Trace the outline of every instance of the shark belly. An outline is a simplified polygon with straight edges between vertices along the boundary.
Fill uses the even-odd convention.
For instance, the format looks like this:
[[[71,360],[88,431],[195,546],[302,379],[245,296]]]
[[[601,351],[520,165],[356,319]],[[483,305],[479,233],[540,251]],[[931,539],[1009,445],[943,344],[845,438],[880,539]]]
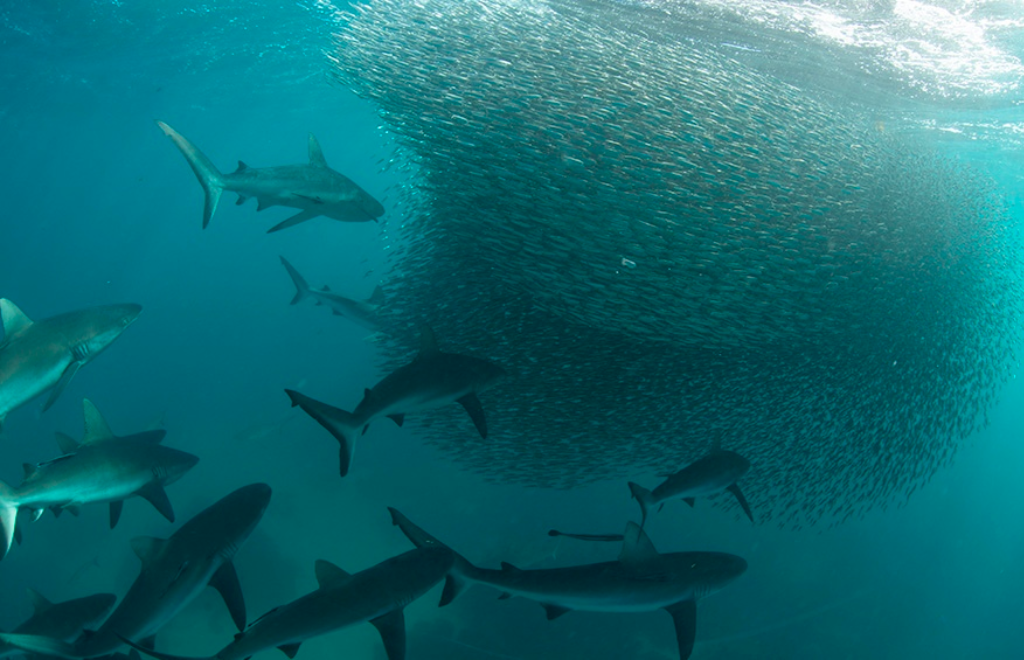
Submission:
[[[120,604],[94,636],[81,646],[82,658],[108,654],[124,645],[118,635],[131,639],[143,639],[156,633],[190,602],[204,590],[220,564],[220,560],[192,562],[189,557],[164,557],[160,566],[150,567],[146,574],[140,575]]]
[[[546,605],[554,605],[572,610],[596,612],[637,613],[654,611],[671,605],[686,599],[689,595],[687,591],[678,589],[668,592],[659,587],[648,588],[636,582],[617,584],[597,584],[563,585],[559,587],[539,586],[504,586],[487,582],[492,586],[514,596],[519,596]]]
[[[0,351],[0,418],[16,408],[48,390],[56,384],[72,361],[72,353],[63,346],[41,341],[23,341],[14,342]]]

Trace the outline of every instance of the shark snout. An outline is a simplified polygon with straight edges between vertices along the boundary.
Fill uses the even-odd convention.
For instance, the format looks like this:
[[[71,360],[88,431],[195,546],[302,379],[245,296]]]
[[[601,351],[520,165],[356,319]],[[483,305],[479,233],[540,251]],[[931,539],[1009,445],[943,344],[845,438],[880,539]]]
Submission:
[[[178,452],[174,461],[165,467],[163,481],[164,485],[168,485],[178,480],[198,464],[200,457],[184,452]]]

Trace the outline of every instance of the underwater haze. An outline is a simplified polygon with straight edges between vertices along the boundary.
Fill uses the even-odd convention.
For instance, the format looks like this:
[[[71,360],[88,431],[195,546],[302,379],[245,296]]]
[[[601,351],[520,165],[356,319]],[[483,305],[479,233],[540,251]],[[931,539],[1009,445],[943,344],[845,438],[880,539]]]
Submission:
[[[717,551],[745,559],[746,572],[698,604],[694,659],[1020,658],[1020,615],[1024,610],[1023,388],[1018,360],[1024,326],[1022,164],[1024,160],[1024,10],[1014,4],[976,0],[845,3],[565,0],[373,0],[352,6],[319,0],[294,3],[46,0],[0,6],[0,294],[35,322],[75,310],[120,303],[142,305],[138,319],[75,376],[45,413],[43,395],[8,412],[0,436],[0,481],[21,484],[24,465],[44,464],[62,454],[53,433],[82,437],[84,398],[94,403],[117,436],[166,428],[164,445],[199,456],[198,464],[165,489],[176,516],[172,524],[141,497],[130,497],[114,530],[103,504],[86,504],[78,515],[19,517],[22,538],[0,562],[0,631],[10,631],[32,614],[27,587],[57,602],[103,592],[124,596],[141,570],[130,540],[142,536],[165,538],[210,504],[243,485],[265,481],[274,491],[267,511],[234,560],[250,621],[317,588],[321,558],[354,573],[413,549],[387,511],[393,506],[479,567],[537,569],[616,561],[622,545],[548,536],[548,530],[616,535],[641,518],[627,481],[649,488],[717,447],[737,451],[752,463],[737,483],[751,505],[754,525],[728,493],[652,509],[644,528],[659,552]],[[477,585],[441,609],[439,585],[405,608],[409,659],[665,659],[679,657],[672,617],[664,612],[571,612],[550,622],[538,603]],[[440,351],[489,360],[505,374],[474,389],[486,418],[486,435],[463,391],[437,409],[371,422],[341,477],[338,441],[285,395],[287,389],[351,412],[371,387],[416,357],[424,324],[433,328]],[[367,195],[346,222],[322,215],[268,234],[302,209],[325,210],[333,201],[304,191],[273,208],[226,190],[204,229],[204,193],[178,142],[157,121],[188,139],[227,177],[283,165],[309,165],[314,135],[327,165]],[[182,656],[213,656],[238,632],[219,594],[207,588],[158,631],[155,649]],[[304,641],[299,659],[387,657],[377,629],[363,623]],[[315,290],[370,303],[356,321],[332,310],[331,298],[299,299],[282,256]]]

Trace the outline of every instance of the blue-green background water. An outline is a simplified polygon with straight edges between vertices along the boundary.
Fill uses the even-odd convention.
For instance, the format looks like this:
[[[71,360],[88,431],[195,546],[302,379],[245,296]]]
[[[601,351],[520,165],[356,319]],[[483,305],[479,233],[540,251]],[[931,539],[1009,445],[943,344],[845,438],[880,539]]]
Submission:
[[[278,6],[240,0],[213,4],[46,2],[0,8],[0,293],[36,319],[100,303],[139,302],[144,314],[110,350],[81,372],[53,409],[40,417],[37,402],[10,414],[0,448],[0,479],[18,482],[22,464],[54,457],[53,431],[80,433],[82,397],[93,399],[118,434],[164,422],[169,444],[201,456],[198,467],[168,490],[180,522],[237,486],[261,479],[275,488],[270,510],[236,560],[251,618],[315,587],[312,561],[324,557],[353,572],[408,549],[408,543],[390,523],[385,506],[396,506],[474,561],[491,567],[502,559],[527,568],[611,559],[618,548],[548,539],[548,528],[617,532],[636,511],[620,481],[563,492],[486,484],[403,430],[378,423],[360,447],[357,468],[344,480],[337,478],[335,442],[310,420],[288,407],[284,386],[328,394],[334,402],[355,402],[380,376],[365,331],[309,305],[287,306],[294,291],[277,258],[284,254],[309,280],[360,299],[385,276],[398,218],[351,226],[320,219],[272,236],[263,232],[288,212],[223,203],[208,230],[201,230],[201,191],[178,153],[152,122],[160,118],[179,129],[227,171],[239,158],[256,167],[305,161],[307,132],[317,134],[330,165],[354,179],[393,211],[401,168],[386,169],[394,149],[373,108],[330,80],[327,53],[338,21],[331,6],[302,3]],[[715,549],[742,555],[751,567],[738,582],[700,604],[696,658],[1018,658],[1024,579],[1024,500],[1019,497],[1024,391],[1016,378],[1006,387],[988,428],[966,443],[954,465],[941,471],[902,508],[879,511],[837,528],[784,531],[750,524],[701,502],[694,511],[674,502],[648,526],[660,550]],[[536,604],[518,600],[496,602],[495,593],[481,586],[439,611],[436,591],[409,607],[409,658],[672,658],[674,643],[669,617],[661,613],[619,615],[574,613],[549,624]],[[32,586],[56,601],[105,590],[122,595],[138,571],[127,541],[138,534],[166,537],[173,529],[144,502],[132,500],[117,530],[107,530],[105,507],[87,507],[79,518],[48,516],[25,529],[26,542],[0,563],[0,628],[9,629],[30,613],[23,588]],[[924,102],[896,93],[888,110],[952,155],[980,166],[1003,187],[1013,213],[1019,215],[1020,93],[1010,66],[997,93],[966,73],[946,102]],[[159,634],[159,647],[179,654],[210,654],[228,642],[234,629],[217,594],[210,589]],[[359,626],[306,643],[300,657],[384,657],[375,629]],[[1020,26],[979,20],[1009,59],[1024,55]],[[801,75],[823,75],[807,62],[845,56],[808,39]],[[862,79],[876,103],[886,103],[884,73]]]

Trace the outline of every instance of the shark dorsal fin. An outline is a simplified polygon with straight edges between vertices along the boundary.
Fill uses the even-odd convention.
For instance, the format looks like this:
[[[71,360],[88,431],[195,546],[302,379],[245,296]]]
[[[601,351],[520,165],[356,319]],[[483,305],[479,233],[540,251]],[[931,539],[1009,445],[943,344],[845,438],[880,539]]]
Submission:
[[[301,642],[296,642],[292,643],[286,644],[276,647],[290,659],[294,658],[300,648]]]
[[[242,172],[250,168],[249,166],[243,162],[244,161],[239,160],[237,169],[236,169],[235,173]],[[245,198],[240,196],[240,200],[244,201]]]
[[[339,567],[328,561],[323,559],[315,561],[315,573],[320,588],[324,588],[330,585],[349,578],[351,575]]]
[[[3,326],[5,340],[28,327],[33,323],[15,304],[7,299],[0,299],[0,320]]]
[[[423,358],[438,353],[436,338],[432,328],[425,324],[421,326],[421,332],[420,349],[417,358]]]
[[[79,448],[78,442],[66,434],[60,432],[56,432],[55,435],[60,451],[64,454],[70,454],[76,452]]]
[[[375,305],[381,305],[384,301],[384,295],[383,288],[378,284],[371,295],[367,300],[368,303]]]
[[[53,603],[31,588],[27,588],[27,595],[36,617],[40,616],[53,607]]]
[[[638,566],[658,558],[659,554],[647,535],[635,522],[629,522],[626,527],[622,549],[619,556],[619,562],[632,566]]]
[[[145,568],[159,552],[166,541],[155,537],[141,536],[132,539],[130,543],[133,551],[140,560]]]
[[[324,285],[322,289],[322,292],[331,292],[331,290],[329,286],[328,285]]]
[[[93,403],[87,399],[83,399],[83,406],[85,425],[85,431],[82,443],[83,445],[100,443],[106,441],[111,440],[116,438],[110,429],[107,423]]]
[[[326,161],[319,143],[316,137],[310,132],[308,139],[309,160],[311,165],[323,167],[327,167]]]

